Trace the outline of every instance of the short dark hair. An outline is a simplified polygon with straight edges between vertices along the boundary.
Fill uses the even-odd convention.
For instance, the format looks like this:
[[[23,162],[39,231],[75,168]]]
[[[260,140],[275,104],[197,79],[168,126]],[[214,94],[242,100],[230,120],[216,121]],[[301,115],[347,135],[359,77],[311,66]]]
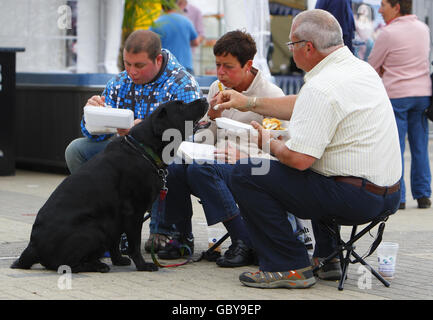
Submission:
[[[391,7],[394,7],[398,4],[400,4],[400,14],[403,15],[407,15],[412,13],[412,0],[387,0]]]
[[[131,33],[125,41],[124,48],[127,52],[135,54],[142,52],[147,52],[149,59],[154,61],[159,54],[161,54],[161,41],[159,36],[155,32],[148,30],[140,29]]]
[[[250,34],[239,30],[237,30],[228,32],[218,39],[215,44],[213,50],[215,56],[220,56],[230,54],[238,59],[237,60],[241,63],[242,68],[248,60],[253,60],[254,57],[257,51],[256,44],[254,40]]]

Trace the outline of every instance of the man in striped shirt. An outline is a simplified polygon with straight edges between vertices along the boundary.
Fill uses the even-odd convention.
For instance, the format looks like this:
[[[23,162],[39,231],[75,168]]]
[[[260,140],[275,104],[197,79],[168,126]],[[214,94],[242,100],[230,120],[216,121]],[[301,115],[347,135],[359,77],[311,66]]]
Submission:
[[[236,107],[240,110],[252,110],[258,113],[289,120],[290,139],[286,142],[273,138],[257,123],[251,123],[258,130],[263,150],[269,150],[280,161],[270,161],[269,172],[259,175],[252,173],[255,165],[238,163],[232,172],[231,187],[247,226],[260,262],[260,272],[254,273],[247,272],[240,275],[240,281],[247,286],[267,288],[283,287],[300,288],[309,287],[315,283],[310,261],[305,246],[297,240],[286,218],[286,210],[303,219],[311,219],[316,243],[313,258],[316,263],[333,252],[335,245],[332,236],[321,229],[319,221],[325,221],[333,216],[350,224],[364,224],[387,210],[394,213],[399,206],[401,165],[397,127],[391,104],[381,80],[373,68],[363,61],[355,57],[343,43],[341,27],[333,16],[324,10],[315,9],[300,13],[293,20],[288,46],[298,67],[306,71],[305,82],[298,95],[279,98],[251,98],[232,91],[223,91],[220,108]],[[317,274],[326,279],[328,274]]]

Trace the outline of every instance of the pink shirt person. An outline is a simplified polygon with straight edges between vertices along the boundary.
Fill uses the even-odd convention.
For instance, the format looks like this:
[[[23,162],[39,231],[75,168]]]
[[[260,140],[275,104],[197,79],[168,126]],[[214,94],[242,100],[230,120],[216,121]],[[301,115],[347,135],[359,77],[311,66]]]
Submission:
[[[405,97],[428,96],[432,94],[429,65],[430,35],[429,28],[425,24],[418,20],[416,15],[411,14],[398,17],[390,21],[381,31],[376,40],[368,61],[381,76],[389,97],[392,99]]]

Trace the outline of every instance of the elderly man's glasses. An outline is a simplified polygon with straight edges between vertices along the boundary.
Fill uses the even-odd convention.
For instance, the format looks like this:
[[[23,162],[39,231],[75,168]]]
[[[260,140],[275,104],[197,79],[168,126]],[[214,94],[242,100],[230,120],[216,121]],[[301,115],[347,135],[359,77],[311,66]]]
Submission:
[[[294,45],[298,43],[307,42],[309,41],[305,40],[298,40],[300,41],[291,42],[287,42],[286,45],[287,45],[289,50],[292,51],[294,50]]]

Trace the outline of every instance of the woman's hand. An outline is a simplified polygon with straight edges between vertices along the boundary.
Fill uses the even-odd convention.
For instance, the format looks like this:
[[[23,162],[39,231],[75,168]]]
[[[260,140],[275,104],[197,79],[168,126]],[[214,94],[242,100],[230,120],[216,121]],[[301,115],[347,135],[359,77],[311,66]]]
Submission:
[[[237,148],[231,146],[230,144],[226,143],[225,147],[223,149],[219,148],[216,149],[214,153],[215,155],[215,159],[218,160],[222,160],[227,163],[234,164],[240,159],[243,158],[248,158],[248,155],[239,151]]]
[[[210,107],[207,114],[210,119],[213,120],[216,118],[220,118],[223,111],[223,109],[214,110],[214,106],[222,102],[220,92],[217,92],[214,96],[210,101],[210,103],[209,101]]]

